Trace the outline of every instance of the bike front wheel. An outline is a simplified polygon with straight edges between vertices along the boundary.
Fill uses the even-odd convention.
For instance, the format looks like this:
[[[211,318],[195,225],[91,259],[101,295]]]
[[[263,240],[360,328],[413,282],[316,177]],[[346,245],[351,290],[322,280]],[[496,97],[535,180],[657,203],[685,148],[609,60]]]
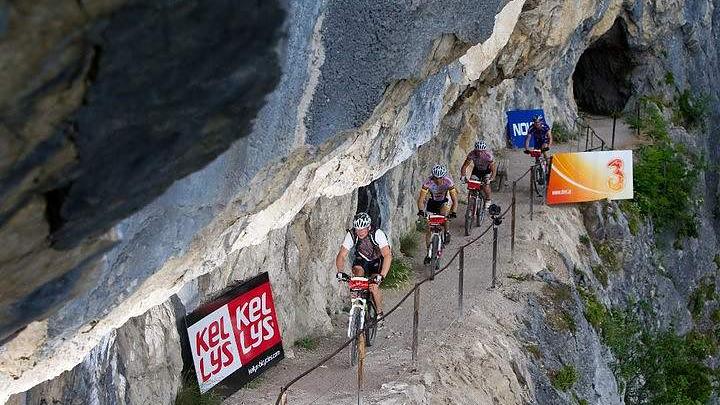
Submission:
[[[545,175],[543,170],[539,165],[535,167],[535,189],[537,196],[543,198],[545,193],[546,181]]]
[[[361,321],[362,321],[359,310],[355,310],[352,316],[349,320],[350,324],[349,332],[350,330],[350,337],[354,337],[357,334],[361,327]],[[359,352],[358,347],[358,338],[356,337],[352,341],[349,346],[350,353],[350,365],[353,366],[357,365]]]
[[[377,311],[374,303],[371,298],[367,303],[367,309],[365,315],[365,330],[366,346],[372,346],[373,342],[377,332]]]
[[[432,249],[432,253],[430,271],[431,273],[430,278],[433,280],[440,266],[440,259],[439,255],[442,247],[442,242],[440,236],[436,234],[433,237],[431,243]]]
[[[465,219],[465,226],[464,224],[465,232],[465,236],[469,236],[472,226],[473,219],[475,208],[476,198],[472,196],[468,196],[468,203],[466,208]]]
[[[485,200],[484,196],[480,195],[477,200],[476,219],[476,225],[479,227],[481,223],[484,218],[485,210]]]

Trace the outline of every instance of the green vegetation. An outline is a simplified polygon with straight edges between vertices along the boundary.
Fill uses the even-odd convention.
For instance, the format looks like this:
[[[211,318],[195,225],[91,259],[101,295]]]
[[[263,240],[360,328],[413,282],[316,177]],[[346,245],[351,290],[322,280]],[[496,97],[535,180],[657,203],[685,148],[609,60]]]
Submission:
[[[689,89],[685,89],[684,91],[676,95],[673,106],[673,123],[683,126],[687,129],[700,128],[704,127],[706,119],[710,110],[710,98],[707,94],[702,94],[698,96],[694,96]]]
[[[624,213],[628,222],[628,226],[630,231],[633,236],[637,236],[641,223],[642,225],[642,214],[639,206],[636,202],[629,200],[621,200],[619,204],[620,208]]]
[[[720,254],[716,254],[714,258],[714,261],[716,265],[718,270],[720,270]]]
[[[571,312],[563,308],[564,304],[572,300],[572,290],[570,286],[563,284],[546,285],[543,289],[546,297],[545,303],[548,309],[546,321],[553,330],[560,332],[576,332],[577,328],[577,324]]]
[[[707,402],[720,375],[704,364],[705,358],[717,352],[718,347],[716,339],[713,334],[707,335],[694,331],[684,336],[677,336],[673,330],[655,333],[643,328],[633,315],[617,310],[607,310],[592,293],[581,291],[581,296],[585,304],[585,316],[600,334],[604,342],[613,352],[615,359],[612,368],[625,394],[625,403],[630,404],[702,404]]]
[[[294,342],[294,346],[297,347],[307,350],[313,350],[317,348],[318,347],[318,343],[316,339],[315,338],[310,336],[306,336],[297,340]]]
[[[526,345],[526,349],[534,358],[539,360],[543,358],[543,355],[540,349],[539,345],[535,344],[528,344],[530,345]]]
[[[183,373],[183,383],[176,397],[175,404],[178,405],[220,405],[223,400],[211,392],[206,392],[205,394],[201,394],[193,369]]]
[[[594,265],[596,266],[591,266],[591,269],[593,273],[596,278],[601,284],[604,288],[608,286],[608,274],[606,268],[602,265]]]
[[[615,253],[616,247],[612,246],[611,242],[604,240],[605,241],[595,242],[596,250],[603,263],[607,270],[614,271],[620,270],[621,265],[620,261]]]
[[[675,84],[675,80],[674,76],[672,72],[668,71],[665,76],[664,81],[666,85],[673,85]]]
[[[690,297],[688,305],[690,311],[694,319],[698,320],[701,316],[706,302],[717,300],[718,297],[715,291],[715,279],[708,279],[702,281],[698,287]]]
[[[506,276],[507,278],[519,281],[530,281],[534,279],[534,275],[530,273],[511,273]]]
[[[553,386],[557,389],[561,391],[566,391],[570,389],[577,382],[578,376],[577,372],[573,365],[564,365],[560,370],[551,371],[550,376],[551,382]]]
[[[580,289],[579,292],[584,304],[585,310],[584,314],[588,322],[597,330],[599,331],[607,316],[607,311],[594,294],[584,289]]]
[[[638,158],[634,168],[634,174],[635,200],[641,213],[652,218],[656,231],[675,230],[679,237],[697,237],[697,225],[693,207],[692,193],[698,180],[699,169],[694,163],[696,159],[682,147],[665,141],[640,148],[637,154]]]
[[[400,238],[400,250],[404,255],[409,257],[413,257],[419,243],[419,236],[418,232],[414,232],[410,231],[412,232],[407,233]]]
[[[394,257],[391,264],[390,269],[386,277],[380,286],[383,289],[397,289],[403,287],[411,280],[412,272],[412,266],[406,259],[399,257]]]
[[[576,139],[577,134],[572,132],[566,125],[565,123],[561,122],[555,122],[552,127],[552,131],[553,141],[556,143],[565,143]]]
[[[583,245],[587,247],[590,247],[591,241],[590,243],[590,239],[587,234],[583,234],[579,236],[579,242]]]

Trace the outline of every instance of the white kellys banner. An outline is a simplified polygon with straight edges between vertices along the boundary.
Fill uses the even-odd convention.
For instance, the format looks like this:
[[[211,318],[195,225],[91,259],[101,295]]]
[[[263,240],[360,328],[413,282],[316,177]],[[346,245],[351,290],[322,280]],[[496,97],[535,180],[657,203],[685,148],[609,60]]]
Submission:
[[[202,394],[231,375],[238,388],[260,374],[269,367],[284,358],[281,336],[274,306],[268,273],[263,273],[248,281],[230,288],[217,299],[201,307],[186,318],[188,336],[196,374]]]

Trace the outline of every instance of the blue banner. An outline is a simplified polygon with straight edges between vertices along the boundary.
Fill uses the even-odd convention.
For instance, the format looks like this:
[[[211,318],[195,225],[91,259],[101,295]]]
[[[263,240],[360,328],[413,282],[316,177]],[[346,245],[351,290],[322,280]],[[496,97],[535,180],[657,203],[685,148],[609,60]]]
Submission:
[[[532,117],[538,115],[542,117],[544,122],[549,126],[551,125],[546,119],[543,109],[535,109],[533,110],[515,110],[506,112],[507,118],[507,134],[513,147],[520,148],[524,148],[527,132],[532,122]],[[530,147],[534,147],[534,140],[530,139]]]

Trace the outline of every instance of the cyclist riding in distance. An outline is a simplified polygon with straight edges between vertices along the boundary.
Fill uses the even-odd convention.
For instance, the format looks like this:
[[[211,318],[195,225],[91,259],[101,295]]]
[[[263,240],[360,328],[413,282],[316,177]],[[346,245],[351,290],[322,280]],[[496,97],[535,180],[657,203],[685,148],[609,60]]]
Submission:
[[[449,218],[457,218],[456,214],[458,194],[452,179],[448,175],[448,169],[443,165],[438,164],[432,168],[431,175],[422,185],[417,202],[418,211],[417,215],[421,217],[425,216],[424,208],[429,213],[446,216]],[[425,235],[426,243],[426,249],[430,245],[430,229],[428,228]],[[444,240],[446,244],[449,240],[449,235],[446,222],[444,226],[445,236]],[[448,207],[447,193],[449,193],[452,201],[452,206]],[[430,257],[425,257],[424,262],[430,264]],[[430,194],[427,205],[425,203],[428,193]]]
[[[348,230],[336,258],[337,278],[342,279],[344,266],[349,252],[354,249],[354,258],[352,264],[352,276],[372,278],[375,283],[370,285],[370,289],[377,311],[377,315],[379,319],[383,316],[382,303],[382,295],[378,287],[387,275],[391,265],[392,255],[387,236],[381,229],[374,229],[371,218],[365,211],[355,215],[353,222],[353,229]]]
[[[529,147],[530,139],[533,138],[535,147],[537,149],[543,150],[543,155],[546,160],[548,159],[545,149],[549,149],[553,143],[552,133],[550,127],[546,124],[541,116],[535,115],[532,119],[532,124],[528,130],[525,142],[525,150],[528,151]]]
[[[487,209],[491,204],[491,188],[489,184],[495,179],[497,170],[492,151],[488,148],[486,143],[482,140],[477,140],[474,145],[474,150],[468,154],[465,161],[460,170],[461,181],[467,182],[466,172],[469,165],[473,163],[473,169],[470,177],[482,182],[488,176],[488,180],[483,187],[483,191],[486,196],[484,209]]]

